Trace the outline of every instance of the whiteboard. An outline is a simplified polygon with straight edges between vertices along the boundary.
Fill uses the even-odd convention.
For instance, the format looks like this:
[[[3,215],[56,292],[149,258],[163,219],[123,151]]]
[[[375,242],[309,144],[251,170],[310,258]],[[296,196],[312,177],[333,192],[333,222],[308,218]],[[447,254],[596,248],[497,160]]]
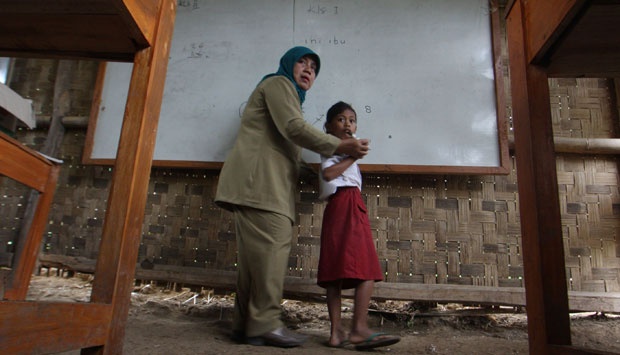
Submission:
[[[305,120],[322,130],[326,111],[334,103],[341,100],[351,103],[358,113],[358,136],[371,139],[371,152],[359,163],[363,165],[444,167],[473,168],[494,168],[502,166],[501,120],[498,116],[491,21],[488,0],[256,0],[250,1],[180,0],[178,4],[153,162],[177,162],[176,166],[223,162],[234,141],[246,100],[263,75],[276,71],[281,56],[292,46],[301,45],[311,48],[321,56],[321,70],[303,105]],[[110,63],[105,67],[99,104],[89,126],[94,132],[88,157],[94,163],[115,158],[132,67],[131,63]],[[303,158],[311,163],[319,161],[317,153],[304,151]]]

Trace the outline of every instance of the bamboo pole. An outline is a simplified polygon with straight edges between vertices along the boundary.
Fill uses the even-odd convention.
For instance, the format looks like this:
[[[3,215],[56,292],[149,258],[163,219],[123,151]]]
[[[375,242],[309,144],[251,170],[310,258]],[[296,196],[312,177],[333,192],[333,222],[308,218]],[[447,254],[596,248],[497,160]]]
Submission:
[[[559,153],[597,154],[620,154],[620,139],[616,138],[578,138],[554,137],[555,151]]]
[[[64,116],[61,120],[63,126],[66,128],[87,129],[89,118],[88,116]],[[36,124],[37,128],[47,128],[50,126],[51,118],[50,116],[45,116],[41,115],[36,117]]]
[[[620,138],[581,138],[559,137],[554,137],[554,145],[556,154],[557,153],[588,154],[595,155],[609,155],[620,154]],[[509,136],[509,145],[511,153],[514,153],[514,138]]]

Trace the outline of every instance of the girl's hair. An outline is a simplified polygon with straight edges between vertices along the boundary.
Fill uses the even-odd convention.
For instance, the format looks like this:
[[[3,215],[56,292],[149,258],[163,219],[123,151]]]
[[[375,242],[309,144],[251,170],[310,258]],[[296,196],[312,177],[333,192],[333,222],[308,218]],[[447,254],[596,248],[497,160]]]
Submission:
[[[334,117],[343,112],[346,110],[348,110],[352,111],[355,115],[357,117],[356,111],[355,111],[351,105],[342,101],[339,101],[330,107],[327,113],[326,117],[326,121],[324,125],[325,130],[327,131],[327,125],[332,121]]]

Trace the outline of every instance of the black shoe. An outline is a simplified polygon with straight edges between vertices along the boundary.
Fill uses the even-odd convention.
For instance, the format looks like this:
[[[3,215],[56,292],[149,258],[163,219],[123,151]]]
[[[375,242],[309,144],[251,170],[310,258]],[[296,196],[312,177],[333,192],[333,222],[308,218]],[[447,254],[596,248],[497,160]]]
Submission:
[[[232,341],[238,344],[246,344],[247,342],[247,338],[244,331],[238,330],[232,330],[232,332],[230,336],[231,341]]]
[[[256,337],[247,337],[245,343],[246,344],[257,346],[262,346],[266,345],[264,340],[263,338],[259,336],[254,336]]]
[[[307,339],[306,335],[299,334],[290,330],[285,327],[282,327],[266,333],[256,337],[250,337],[246,338],[248,344],[257,345],[268,345],[285,348],[296,347],[302,345]]]
[[[251,337],[247,337],[244,331],[237,330],[233,330],[230,336],[231,341],[238,344],[247,344],[251,345],[260,346],[265,345],[265,343],[263,339],[259,336]]]

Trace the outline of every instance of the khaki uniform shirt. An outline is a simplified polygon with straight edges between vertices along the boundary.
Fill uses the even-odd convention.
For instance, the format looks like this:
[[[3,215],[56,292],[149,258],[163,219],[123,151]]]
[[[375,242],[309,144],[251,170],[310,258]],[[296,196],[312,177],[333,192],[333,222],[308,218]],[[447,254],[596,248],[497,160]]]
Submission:
[[[231,210],[235,204],[275,212],[286,216],[295,222],[295,191],[298,181],[302,147],[323,155],[332,156],[340,142],[338,138],[325,133],[306,122],[301,111],[298,95],[293,84],[285,76],[272,76],[262,81],[251,94],[243,114],[236,141],[224,164],[220,174],[215,200],[218,205]]]

